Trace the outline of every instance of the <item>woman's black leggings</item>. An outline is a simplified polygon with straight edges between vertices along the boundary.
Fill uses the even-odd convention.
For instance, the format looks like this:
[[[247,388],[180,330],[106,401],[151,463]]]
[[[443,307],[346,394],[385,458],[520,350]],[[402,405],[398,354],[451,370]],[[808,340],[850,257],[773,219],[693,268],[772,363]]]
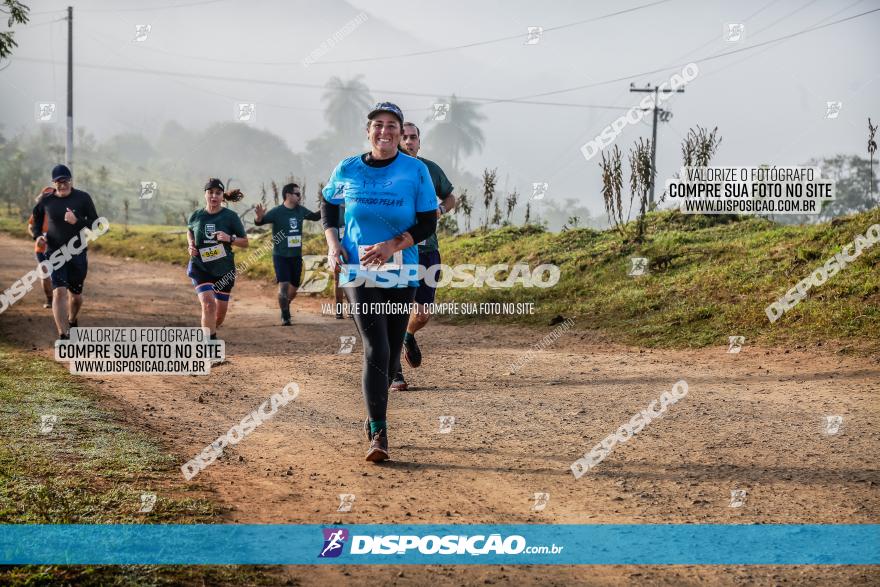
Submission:
[[[384,421],[386,417],[389,387],[394,374],[393,370],[401,352],[409,314],[402,306],[414,301],[416,287],[394,288],[369,287],[363,285],[356,287],[342,287],[349,301],[358,310],[352,314],[361,336],[364,348],[364,357],[362,381],[363,392],[370,420]],[[374,304],[396,304],[393,312],[376,312],[370,307]]]

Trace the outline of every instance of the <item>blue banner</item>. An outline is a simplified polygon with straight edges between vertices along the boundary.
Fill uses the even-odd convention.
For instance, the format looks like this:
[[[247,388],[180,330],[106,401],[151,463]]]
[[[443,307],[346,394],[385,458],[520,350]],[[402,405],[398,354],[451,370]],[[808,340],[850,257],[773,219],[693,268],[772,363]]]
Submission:
[[[880,564],[880,525],[700,525],[696,524],[564,525],[422,525],[0,525],[0,564],[490,564],[590,564],[787,565],[800,564],[845,565]]]

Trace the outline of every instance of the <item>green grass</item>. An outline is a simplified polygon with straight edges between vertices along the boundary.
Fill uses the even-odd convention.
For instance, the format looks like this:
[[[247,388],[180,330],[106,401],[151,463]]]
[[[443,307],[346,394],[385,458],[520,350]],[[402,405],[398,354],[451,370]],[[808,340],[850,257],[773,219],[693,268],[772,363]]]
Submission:
[[[880,209],[827,223],[807,226],[781,226],[757,217],[719,218],[664,212],[649,214],[646,241],[635,245],[615,232],[580,229],[551,234],[534,227],[513,227],[440,238],[443,263],[488,265],[522,260],[534,268],[543,262],[559,265],[561,281],[552,288],[440,288],[437,302],[535,302],[535,315],[478,316],[480,320],[542,325],[558,315],[575,319],[575,327],[600,329],[614,341],[646,346],[678,348],[725,344],[729,335],[744,335],[748,341],[773,344],[841,341],[857,352],[880,350],[877,334],[880,329],[880,244],[865,251],[860,258],[823,284],[772,325],[763,309],[873,224],[880,222]],[[109,254],[182,265],[186,264],[185,235],[168,233],[181,227],[133,226],[127,235],[117,226],[90,246]],[[264,254],[251,264],[244,278],[273,280],[271,254]],[[630,257],[668,260],[642,277],[629,277]],[[304,236],[304,253],[323,255],[327,251],[321,233]],[[0,230],[24,235],[20,222],[0,221]],[[255,251],[260,243],[252,237],[251,249],[236,253],[239,264]],[[462,322],[475,320],[472,315],[439,319]]]
[[[180,460],[163,451],[154,440],[123,425],[113,413],[101,407],[91,391],[54,362],[0,343],[0,524],[222,523],[218,507],[204,496],[205,488],[184,482],[177,467]],[[261,583],[267,572],[258,573],[259,568],[226,566],[199,567],[126,565],[122,566],[20,566],[0,570],[0,585],[50,585],[74,583],[88,585],[129,585],[220,584]],[[142,492],[156,492],[157,502],[151,513],[139,513]],[[41,416],[51,414],[59,417],[51,433],[40,433]]]
[[[470,263],[487,265],[523,260],[533,267],[543,262],[559,265],[562,274],[558,285],[549,289],[515,287],[511,289],[444,288],[438,291],[438,301],[481,302],[535,302],[536,315],[514,318],[524,323],[544,324],[554,316],[574,317],[575,327],[600,329],[617,341],[654,347],[697,347],[726,344],[728,335],[743,335],[749,341],[769,344],[844,341],[862,350],[877,351],[880,326],[880,244],[866,250],[861,257],[822,285],[811,290],[808,297],[772,325],[763,309],[873,224],[880,223],[880,209],[827,223],[809,226],[780,226],[764,219],[746,218],[720,223],[710,218],[663,212],[649,215],[649,232],[643,244],[628,243],[617,232],[580,229],[554,234],[514,227],[440,240],[444,264]],[[647,276],[629,277],[630,257],[668,258],[668,265],[653,267]],[[510,322],[510,317],[493,318]]]

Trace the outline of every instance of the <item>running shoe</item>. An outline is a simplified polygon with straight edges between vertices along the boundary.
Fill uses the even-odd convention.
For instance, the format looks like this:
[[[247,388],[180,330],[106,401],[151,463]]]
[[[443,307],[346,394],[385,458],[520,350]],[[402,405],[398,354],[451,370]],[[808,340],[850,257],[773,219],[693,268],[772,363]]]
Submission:
[[[414,337],[409,337],[404,339],[404,357],[408,365],[413,368],[416,368],[420,366],[422,361],[422,354],[418,346]]]
[[[342,312],[337,312],[335,316],[337,320],[341,320],[344,319]]]
[[[59,336],[59,340],[68,340],[70,339],[69,334],[60,334]]]
[[[52,301],[51,299],[47,299],[47,301],[43,304],[43,308],[51,308],[52,306]]]
[[[281,326],[291,326],[292,324],[291,319],[289,318],[284,318],[282,321]]]
[[[366,456],[366,460],[372,462],[381,462],[389,459],[387,434],[386,430],[381,430],[374,435],[373,435],[370,448]]]
[[[69,320],[69,326],[70,328],[74,328],[78,327],[78,320]]]
[[[405,380],[403,376],[402,371],[398,371],[394,377],[390,385],[390,391],[405,391],[408,389],[408,385]]]

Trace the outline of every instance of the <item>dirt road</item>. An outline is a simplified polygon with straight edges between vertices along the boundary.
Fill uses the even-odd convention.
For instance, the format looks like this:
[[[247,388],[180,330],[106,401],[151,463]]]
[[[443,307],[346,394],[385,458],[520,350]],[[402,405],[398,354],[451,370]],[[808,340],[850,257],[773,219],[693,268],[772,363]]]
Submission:
[[[548,332],[515,327],[430,325],[418,338],[427,356],[420,370],[406,370],[412,389],[391,397],[389,419],[392,462],[380,467],[364,462],[360,340],[352,354],[339,354],[340,336],[357,335],[353,322],[320,315],[319,299],[297,298],[293,328],[279,327],[273,286],[240,279],[234,293],[228,321],[220,330],[230,361],[212,370],[211,376],[89,377],[90,383],[133,426],[148,430],[184,463],[289,381],[298,382],[302,394],[196,478],[216,490],[216,498],[230,508],[229,523],[878,523],[880,473],[876,459],[880,445],[880,369],[875,358],[850,358],[826,348],[776,349],[745,346],[740,354],[728,354],[726,347],[679,351],[644,350],[611,344],[589,330],[589,317],[575,317],[574,328],[511,376],[507,369]],[[811,584],[820,583],[877,584],[878,571],[863,567],[326,567],[284,569],[297,584],[469,584],[473,583],[614,584]],[[80,326],[198,326],[198,304],[182,268],[92,254]],[[572,462],[681,379],[688,381],[689,394],[578,481],[568,469]],[[50,311],[41,308],[42,296],[35,290],[0,316],[0,337],[49,356],[54,336]],[[0,280],[5,288],[33,266],[30,244],[0,235]],[[825,415],[843,415],[840,433],[822,434]],[[337,512],[343,492],[357,496],[349,513]],[[535,492],[550,493],[544,511],[532,511]],[[730,507],[732,490],[748,492],[743,507]],[[455,417],[453,431],[440,434],[439,416]]]

